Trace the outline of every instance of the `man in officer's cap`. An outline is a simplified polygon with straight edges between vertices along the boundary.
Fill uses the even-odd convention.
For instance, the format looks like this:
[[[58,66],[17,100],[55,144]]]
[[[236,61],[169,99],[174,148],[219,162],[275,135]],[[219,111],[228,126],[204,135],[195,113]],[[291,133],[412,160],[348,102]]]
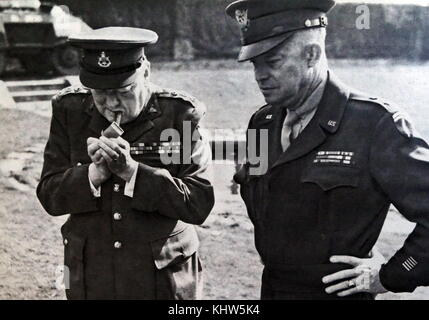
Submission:
[[[80,77],[83,87],[69,87],[53,98],[53,112],[49,139],[45,150],[43,172],[37,191],[38,198],[47,212],[55,216],[70,214],[69,218],[61,229],[65,248],[65,281],[68,299],[195,299],[201,297],[201,267],[197,253],[199,242],[193,225],[202,224],[210,212],[214,202],[213,190],[207,175],[207,165],[210,158],[210,149],[198,132],[199,123],[205,112],[204,105],[185,93],[157,88],[149,82],[150,66],[144,54],[144,47],[157,41],[158,37],[154,31],[133,28],[109,27],[88,32],[71,38],[71,44],[83,49]]]
[[[388,103],[364,94],[359,94],[342,84],[328,69],[325,46],[327,14],[336,2],[329,0],[243,0],[232,3],[226,11],[241,26],[243,46],[238,61],[250,61],[254,66],[256,80],[267,102],[250,120],[248,138],[248,161],[234,178],[241,184],[241,193],[255,228],[256,246],[265,266],[262,278],[262,299],[372,299],[375,294],[386,292],[413,292],[416,287],[429,284],[429,148],[425,141],[416,133],[406,115]],[[378,238],[391,203],[408,219],[418,224],[402,248],[387,262],[373,248]],[[254,140],[252,130],[256,130],[256,140],[268,133],[268,154],[260,155],[266,163],[257,163],[251,158],[260,142]]]

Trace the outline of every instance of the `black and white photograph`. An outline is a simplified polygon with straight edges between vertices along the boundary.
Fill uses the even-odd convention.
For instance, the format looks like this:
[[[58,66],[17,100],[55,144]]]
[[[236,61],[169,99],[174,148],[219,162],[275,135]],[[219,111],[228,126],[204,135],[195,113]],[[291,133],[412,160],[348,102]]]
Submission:
[[[190,316],[259,315],[262,301],[335,300],[429,300],[429,0],[0,0],[0,300],[162,300],[221,301],[227,304],[208,309],[175,303],[159,313]]]

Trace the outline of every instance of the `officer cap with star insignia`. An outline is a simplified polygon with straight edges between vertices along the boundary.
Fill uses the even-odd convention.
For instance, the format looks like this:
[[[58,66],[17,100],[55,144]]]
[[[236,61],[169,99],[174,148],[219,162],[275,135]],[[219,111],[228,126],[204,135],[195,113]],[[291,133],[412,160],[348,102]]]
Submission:
[[[125,27],[108,27],[88,31],[72,36],[68,40],[74,46],[83,49],[83,56],[81,61],[80,78],[83,85],[89,88],[96,89],[113,89],[125,87],[133,83],[136,78],[136,71],[142,64],[144,57],[144,48],[148,45],[156,43],[158,39],[158,35],[153,31],[145,29]]]
[[[226,8],[226,13],[237,21],[241,28],[241,36],[242,48],[239,55],[238,61],[243,62],[263,54],[278,46],[292,36],[294,32],[311,28],[319,28],[326,27],[328,23],[327,13],[335,6],[335,0],[240,0],[232,3]]]

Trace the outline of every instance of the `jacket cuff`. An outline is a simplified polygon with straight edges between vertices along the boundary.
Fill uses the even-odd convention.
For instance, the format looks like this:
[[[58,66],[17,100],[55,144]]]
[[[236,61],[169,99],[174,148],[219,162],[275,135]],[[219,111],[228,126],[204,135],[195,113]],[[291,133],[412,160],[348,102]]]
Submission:
[[[414,263],[410,263],[412,258],[415,262],[414,258],[407,256],[403,254],[397,254],[387,263],[382,266],[379,273],[380,281],[384,288],[391,292],[397,293],[402,292],[413,292],[417,287],[412,280],[413,277]]]
[[[91,190],[92,193],[95,198],[100,198],[101,196],[101,187],[100,185],[97,189],[94,185],[91,180],[89,176],[89,175],[88,173],[88,178]]]
[[[130,181],[126,182],[125,185],[124,191],[124,195],[130,198],[133,198],[134,194],[135,185],[139,166],[137,165],[131,178]]]

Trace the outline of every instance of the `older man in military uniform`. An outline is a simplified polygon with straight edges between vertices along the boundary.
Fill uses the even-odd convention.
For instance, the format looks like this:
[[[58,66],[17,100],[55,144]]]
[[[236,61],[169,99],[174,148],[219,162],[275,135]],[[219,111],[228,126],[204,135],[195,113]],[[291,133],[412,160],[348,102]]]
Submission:
[[[328,68],[325,50],[327,14],[336,2],[329,0],[286,0],[280,1],[258,0],[243,0],[232,3],[226,12],[241,25],[243,46],[238,61],[251,61],[254,66],[256,80],[267,102],[250,120],[248,135],[248,162],[234,177],[241,186],[241,193],[255,228],[255,240],[257,249],[265,266],[262,278],[262,299],[372,299],[375,294],[386,292],[412,292],[417,287],[429,284],[429,147],[412,127],[406,115],[388,103],[366,95],[357,93],[341,83]],[[401,249],[387,262],[373,250],[391,204],[395,205],[407,219],[418,224]],[[255,154],[264,134],[268,135],[268,153],[260,156],[266,159],[266,164],[256,163],[250,155]],[[269,168],[263,172],[258,172],[259,168]]]
[[[130,28],[111,27],[92,31],[70,39],[72,44],[84,50],[80,78],[85,87],[67,88],[53,99],[53,112],[49,139],[45,150],[43,171],[37,194],[46,212],[55,216],[70,214],[69,218],[62,228],[65,256],[67,295],[68,299],[195,299],[201,297],[201,267],[197,253],[199,242],[193,225],[203,224],[214,204],[213,190],[207,175],[207,164],[210,157],[210,149],[198,132],[199,122],[205,111],[204,106],[195,99],[183,93],[157,88],[149,82],[150,65],[144,54],[144,47],[157,41],[158,35],[150,30]],[[162,139],[164,129],[177,131],[179,138],[167,140]],[[164,161],[166,155],[181,155],[182,161]]]

